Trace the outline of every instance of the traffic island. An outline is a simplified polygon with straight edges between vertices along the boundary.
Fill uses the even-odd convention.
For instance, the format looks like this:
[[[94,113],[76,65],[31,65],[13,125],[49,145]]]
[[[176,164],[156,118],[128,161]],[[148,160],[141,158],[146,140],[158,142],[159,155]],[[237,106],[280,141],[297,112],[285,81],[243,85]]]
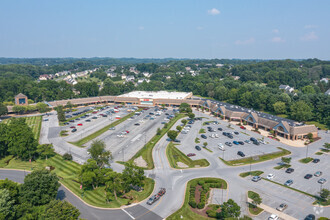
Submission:
[[[231,160],[227,161],[220,157],[219,158],[223,163],[229,166],[240,166],[245,165],[258,163],[266,161],[271,160],[291,154],[291,152],[283,148],[279,147],[277,148],[281,151],[279,151],[272,153],[268,154],[258,155],[251,157],[241,158],[243,159]]]
[[[221,211],[220,204],[207,204],[208,199],[210,195],[210,189],[219,189],[223,190],[223,198],[218,198],[219,202],[227,201],[227,184],[225,180],[217,178],[199,178],[191,180],[187,183],[184,202],[181,208],[177,211],[168,217],[166,218],[169,220],[190,219],[208,219],[212,218],[216,219]]]
[[[252,191],[248,191],[248,195],[247,193],[248,199],[248,203],[249,213],[254,216],[256,216],[260,214],[260,213],[264,211],[262,208],[258,207],[256,203],[262,204],[261,203],[262,199],[258,193]]]
[[[245,172],[238,175],[243,178],[244,178],[248,176],[259,176],[263,174],[265,172],[261,171],[253,171],[249,172]]]
[[[198,167],[205,167],[209,166],[209,162],[205,159],[195,160],[193,160],[187,156],[177,148],[175,146],[172,142],[170,143],[169,143],[166,149],[166,154],[169,163],[172,168],[181,169],[191,168]]]

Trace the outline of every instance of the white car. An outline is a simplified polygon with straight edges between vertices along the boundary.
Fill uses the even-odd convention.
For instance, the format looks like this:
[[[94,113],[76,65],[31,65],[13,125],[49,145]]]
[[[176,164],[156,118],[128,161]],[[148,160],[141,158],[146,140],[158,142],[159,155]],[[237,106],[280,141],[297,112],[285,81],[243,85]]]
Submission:
[[[267,179],[271,180],[272,179],[276,176],[273,174],[268,174],[267,177]]]
[[[219,135],[217,134],[215,134],[215,138],[219,138]]]
[[[219,143],[218,146],[220,150],[225,151],[225,148],[223,144],[221,143]]]
[[[276,214],[272,214],[268,219],[269,220],[278,220],[279,218]]]

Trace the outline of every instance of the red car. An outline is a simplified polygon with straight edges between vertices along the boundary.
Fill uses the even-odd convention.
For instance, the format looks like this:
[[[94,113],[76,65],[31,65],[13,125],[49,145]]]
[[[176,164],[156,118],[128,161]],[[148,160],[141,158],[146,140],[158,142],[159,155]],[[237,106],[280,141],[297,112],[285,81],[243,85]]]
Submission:
[[[76,125],[80,126],[84,126],[83,125],[82,123],[80,123]]]
[[[121,119],[121,117],[117,117],[114,119]]]
[[[190,153],[186,155],[189,157],[196,156],[196,154],[194,153]]]
[[[242,129],[246,129],[246,127],[242,126],[239,127]]]
[[[91,113],[96,114],[99,113],[97,112],[99,111],[95,111]]]
[[[69,127],[72,128],[72,129],[77,127],[74,126]]]

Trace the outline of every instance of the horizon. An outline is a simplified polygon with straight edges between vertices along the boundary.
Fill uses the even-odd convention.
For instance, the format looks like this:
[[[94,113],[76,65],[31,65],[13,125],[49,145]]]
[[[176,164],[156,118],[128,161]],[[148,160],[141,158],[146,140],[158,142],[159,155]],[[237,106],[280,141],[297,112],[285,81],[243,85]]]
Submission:
[[[127,0],[118,2],[107,1],[103,0],[96,2],[88,0],[83,2],[75,0],[69,1],[59,0],[55,2],[35,0],[27,1],[16,0],[6,1],[0,2],[3,11],[0,15],[0,23],[3,31],[0,37],[0,57],[17,58],[92,58],[96,57],[154,59],[243,59],[256,60],[311,59],[330,60],[329,49],[330,51],[330,29],[327,22],[330,18],[328,11],[330,7],[330,2],[326,0],[315,2],[304,0],[300,1],[296,0],[290,1],[281,0],[274,2],[253,0],[248,2],[241,0],[227,2],[214,0],[198,1],[183,0],[178,2],[171,0],[164,2],[155,2],[146,0],[136,1]]]

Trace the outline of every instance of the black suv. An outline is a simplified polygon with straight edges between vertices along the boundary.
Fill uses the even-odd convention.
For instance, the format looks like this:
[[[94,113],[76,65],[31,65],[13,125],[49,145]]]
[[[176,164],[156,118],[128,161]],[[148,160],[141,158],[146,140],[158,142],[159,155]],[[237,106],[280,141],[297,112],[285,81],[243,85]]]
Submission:
[[[219,132],[220,131],[224,130],[222,128],[218,128]]]
[[[252,137],[251,136],[250,141],[255,142],[253,141],[257,141],[258,140],[254,138]]]
[[[245,155],[242,151],[238,151],[237,154],[238,155],[242,157],[245,157]]]
[[[195,147],[196,150],[200,151],[201,150],[201,146],[200,148],[197,144]]]
[[[203,134],[200,136],[204,139],[207,139],[207,136]]]
[[[311,162],[316,163],[320,162],[320,159],[312,159],[314,160]]]
[[[295,172],[294,171],[294,169],[293,168],[289,168],[284,172],[289,173]]]

